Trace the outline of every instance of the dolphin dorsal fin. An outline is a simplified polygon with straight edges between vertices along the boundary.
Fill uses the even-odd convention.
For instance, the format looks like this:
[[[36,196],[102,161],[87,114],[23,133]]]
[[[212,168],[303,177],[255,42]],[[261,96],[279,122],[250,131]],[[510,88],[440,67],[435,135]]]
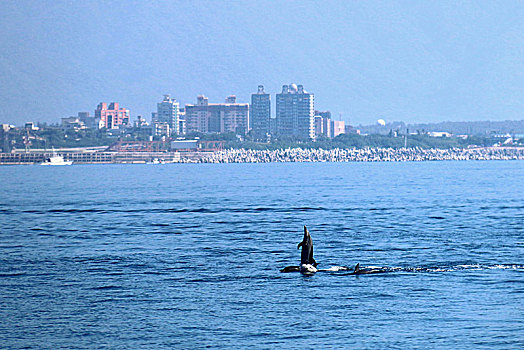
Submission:
[[[359,263],[357,263],[354,270],[355,273],[359,271]]]

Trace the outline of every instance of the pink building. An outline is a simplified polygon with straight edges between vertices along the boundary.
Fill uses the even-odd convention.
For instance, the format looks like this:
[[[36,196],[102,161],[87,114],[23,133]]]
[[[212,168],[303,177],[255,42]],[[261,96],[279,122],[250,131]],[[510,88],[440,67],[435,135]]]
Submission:
[[[344,121],[340,121],[332,120],[331,123],[331,134],[333,138],[338,136],[338,135],[346,133],[345,132],[345,123]]]
[[[101,102],[97,107],[95,111],[95,118],[100,120],[100,126],[109,129],[118,129],[120,126],[129,124],[129,110],[124,108],[119,108],[119,104],[114,102],[110,103],[109,106],[105,102]]]

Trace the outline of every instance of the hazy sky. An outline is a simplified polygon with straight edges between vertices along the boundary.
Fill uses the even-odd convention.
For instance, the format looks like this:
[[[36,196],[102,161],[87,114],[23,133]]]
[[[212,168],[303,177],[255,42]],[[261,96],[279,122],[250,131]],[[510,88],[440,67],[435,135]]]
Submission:
[[[236,94],[239,102],[248,102],[260,83],[272,94],[273,112],[275,96],[283,84],[296,83],[315,93],[315,109],[329,110],[354,124],[369,124],[379,118],[409,122],[524,119],[524,1],[316,1],[57,1],[38,1],[2,0],[0,4],[0,123],[22,124],[27,121],[56,122],[79,111],[93,112],[98,103],[115,101],[130,109],[133,121],[140,114],[148,119],[165,92],[183,103],[195,103],[197,94],[204,94],[213,102],[222,102],[227,95]]]

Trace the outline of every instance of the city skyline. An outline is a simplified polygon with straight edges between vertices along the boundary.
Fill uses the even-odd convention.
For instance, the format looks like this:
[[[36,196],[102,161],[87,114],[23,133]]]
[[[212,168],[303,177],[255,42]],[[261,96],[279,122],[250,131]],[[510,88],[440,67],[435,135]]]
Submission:
[[[100,101],[118,101],[132,112],[133,116],[149,116],[161,95],[169,93],[182,104],[191,103],[197,95],[204,94],[215,102],[232,93],[247,103],[254,87],[262,83],[268,92],[275,95],[281,84],[298,81],[316,94],[316,109],[332,111],[333,115],[353,124],[370,124],[378,119],[411,122],[464,121],[522,119],[523,63],[522,59],[524,3],[510,1],[501,3],[449,2],[346,2],[312,3],[284,2],[228,3],[182,2],[170,3],[86,2],[65,2],[5,1],[0,3],[0,76],[3,84],[0,90],[0,120],[5,123],[21,124],[29,120],[50,122],[96,106]]]
[[[345,122],[332,119],[330,111],[319,111],[315,109],[314,100],[314,94],[305,90],[302,84],[283,85],[281,92],[275,95],[276,111],[275,117],[271,117],[271,95],[265,91],[263,85],[258,85],[257,91],[251,95],[251,104],[238,102],[235,95],[226,96],[224,103],[209,103],[209,99],[203,95],[198,95],[196,104],[187,104],[181,107],[179,102],[168,94],[164,94],[162,101],[158,102],[156,112],[151,113],[150,125],[144,117],[139,115],[132,122],[129,109],[120,106],[119,102],[101,102],[97,105],[92,118],[89,112],[81,111],[75,116],[61,118],[61,127],[65,130],[82,130],[88,128],[112,130],[133,127],[143,129],[148,128],[152,136],[172,137],[184,135],[191,132],[206,133],[235,133],[240,137],[249,133],[254,140],[267,142],[272,137],[292,137],[302,140],[314,140],[321,135],[332,138],[346,132]],[[34,129],[36,124],[32,121],[25,123],[25,128]],[[353,133],[352,127],[348,125],[347,133]],[[1,124],[9,129],[9,124]]]
[[[166,126],[161,124],[169,124],[167,134],[185,134],[187,130],[185,107],[195,107],[201,99],[211,106],[219,106],[225,103],[217,101],[209,103],[209,98],[202,94],[196,96],[197,103],[191,103],[183,104],[169,94],[162,94],[163,98],[157,98],[156,108],[143,115],[134,113],[128,108],[119,107],[123,103],[115,101],[108,102],[102,101],[98,103],[96,107],[87,108],[56,119],[47,121],[35,120],[25,120],[18,124],[0,121],[0,124],[13,127],[27,127],[27,125],[57,126],[66,124],[71,126],[78,127],[78,121],[82,122],[87,128],[98,128],[117,129],[124,126],[128,127],[153,124],[158,124],[164,131]],[[343,119],[341,115],[333,115],[330,110],[319,110],[313,103],[314,117],[314,124],[315,136],[320,129],[321,134],[335,136],[342,132],[333,132],[334,127],[344,130],[344,126],[350,130],[354,127],[375,128],[385,126],[397,128],[403,125],[446,125],[451,124],[462,125],[480,123],[486,124],[501,123],[518,123],[524,121],[524,118],[516,119],[486,120],[460,120],[425,122],[416,121],[412,122],[407,122],[403,120],[373,120],[366,124],[349,123]],[[248,129],[254,132],[253,136],[261,141],[267,140],[266,133],[274,135],[278,134],[276,110],[277,99],[271,99],[271,94],[265,90],[263,85],[258,85],[258,92],[251,93],[251,103],[238,101],[236,95],[230,95],[226,97],[225,104],[231,103],[248,106]],[[257,103],[262,107],[262,115],[267,114],[267,124],[263,129],[269,130],[262,133],[258,132],[257,128],[253,123],[253,114],[257,114]],[[101,110],[119,120],[114,127],[109,127],[106,119],[102,120]],[[258,101],[254,98],[267,97],[267,101]],[[158,118],[159,112],[164,109],[165,116]],[[167,105],[174,105],[176,111],[172,112]],[[341,127],[333,126],[334,123],[342,122]],[[291,86],[296,84],[287,85],[283,84],[283,88]],[[331,121],[331,125],[326,125],[326,120]],[[274,94],[277,98],[281,91]],[[198,131],[194,127],[192,131]],[[217,130],[210,132],[221,132]]]

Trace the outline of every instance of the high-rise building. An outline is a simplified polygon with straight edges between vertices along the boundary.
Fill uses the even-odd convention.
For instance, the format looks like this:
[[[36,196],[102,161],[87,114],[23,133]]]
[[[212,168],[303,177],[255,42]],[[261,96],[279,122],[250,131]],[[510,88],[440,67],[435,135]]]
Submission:
[[[332,120],[328,118],[324,118],[322,119],[323,127],[323,134],[328,137],[332,137]]]
[[[114,102],[110,103],[109,106],[105,102],[101,102],[97,107],[95,111],[95,119],[100,119],[100,126],[109,129],[117,129],[121,126],[129,125],[129,110],[124,108],[120,108],[118,103]]]
[[[318,136],[323,135],[330,138],[333,138],[341,134],[345,133],[345,125],[344,121],[337,121],[331,119],[331,113],[328,111],[321,112],[319,111],[315,111],[315,135]]]
[[[264,86],[259,84],[258,88],[258,92],[251,95],[251,108],[250,119],[252,132],[255,139],[266,139],[267,134],[270,133],[270,94],[264,92]]]
[[[320,116],[324,118],[331,119],[331,112],[329,111],[321,111],[315,110],[315,116]]]
[[[249,104],[245,103],[236,103],[236,96],[228,96],[225,103],[221,104],[210,104],[207,98],[201,95],[197,97],[197,101],[196,105],[185,105],[185,115],[187,132],[215,133],[234,132],[238,134],[246,134],[249,130]]]
[[[315,111],[315,135],[318,136],[323,135],[327,137],[332,137],[332,128],[331,113],[328,111]]]
[[[175,99],[171,99],[169,95],[164,95],[163,101],[157,104],[157,113],[153,117],[152,123],[167,123],[169,126],[169,134],[179,134],[179,103]]]
[[[270,134],[277,134],[277,127],[276,118],[270,118]]]
[[[324,130],[323,118],[321,116],[317,115],[316,114],[314,118],[315,126],[315,136],[317,137],[321,135],[325,135]]]
[[[276,95],[276,113],[277,131],[280,136],[293,136],[300,139],[315,139],[314,112],[314,95],[304,90],[302,85],[290,84],[292,85],[283,85],[282,92]]]
[[[179,109],[179,135],[185,135],[186,133],[186,126],[185,111],[185,107],[184,109],[183,107]]]

